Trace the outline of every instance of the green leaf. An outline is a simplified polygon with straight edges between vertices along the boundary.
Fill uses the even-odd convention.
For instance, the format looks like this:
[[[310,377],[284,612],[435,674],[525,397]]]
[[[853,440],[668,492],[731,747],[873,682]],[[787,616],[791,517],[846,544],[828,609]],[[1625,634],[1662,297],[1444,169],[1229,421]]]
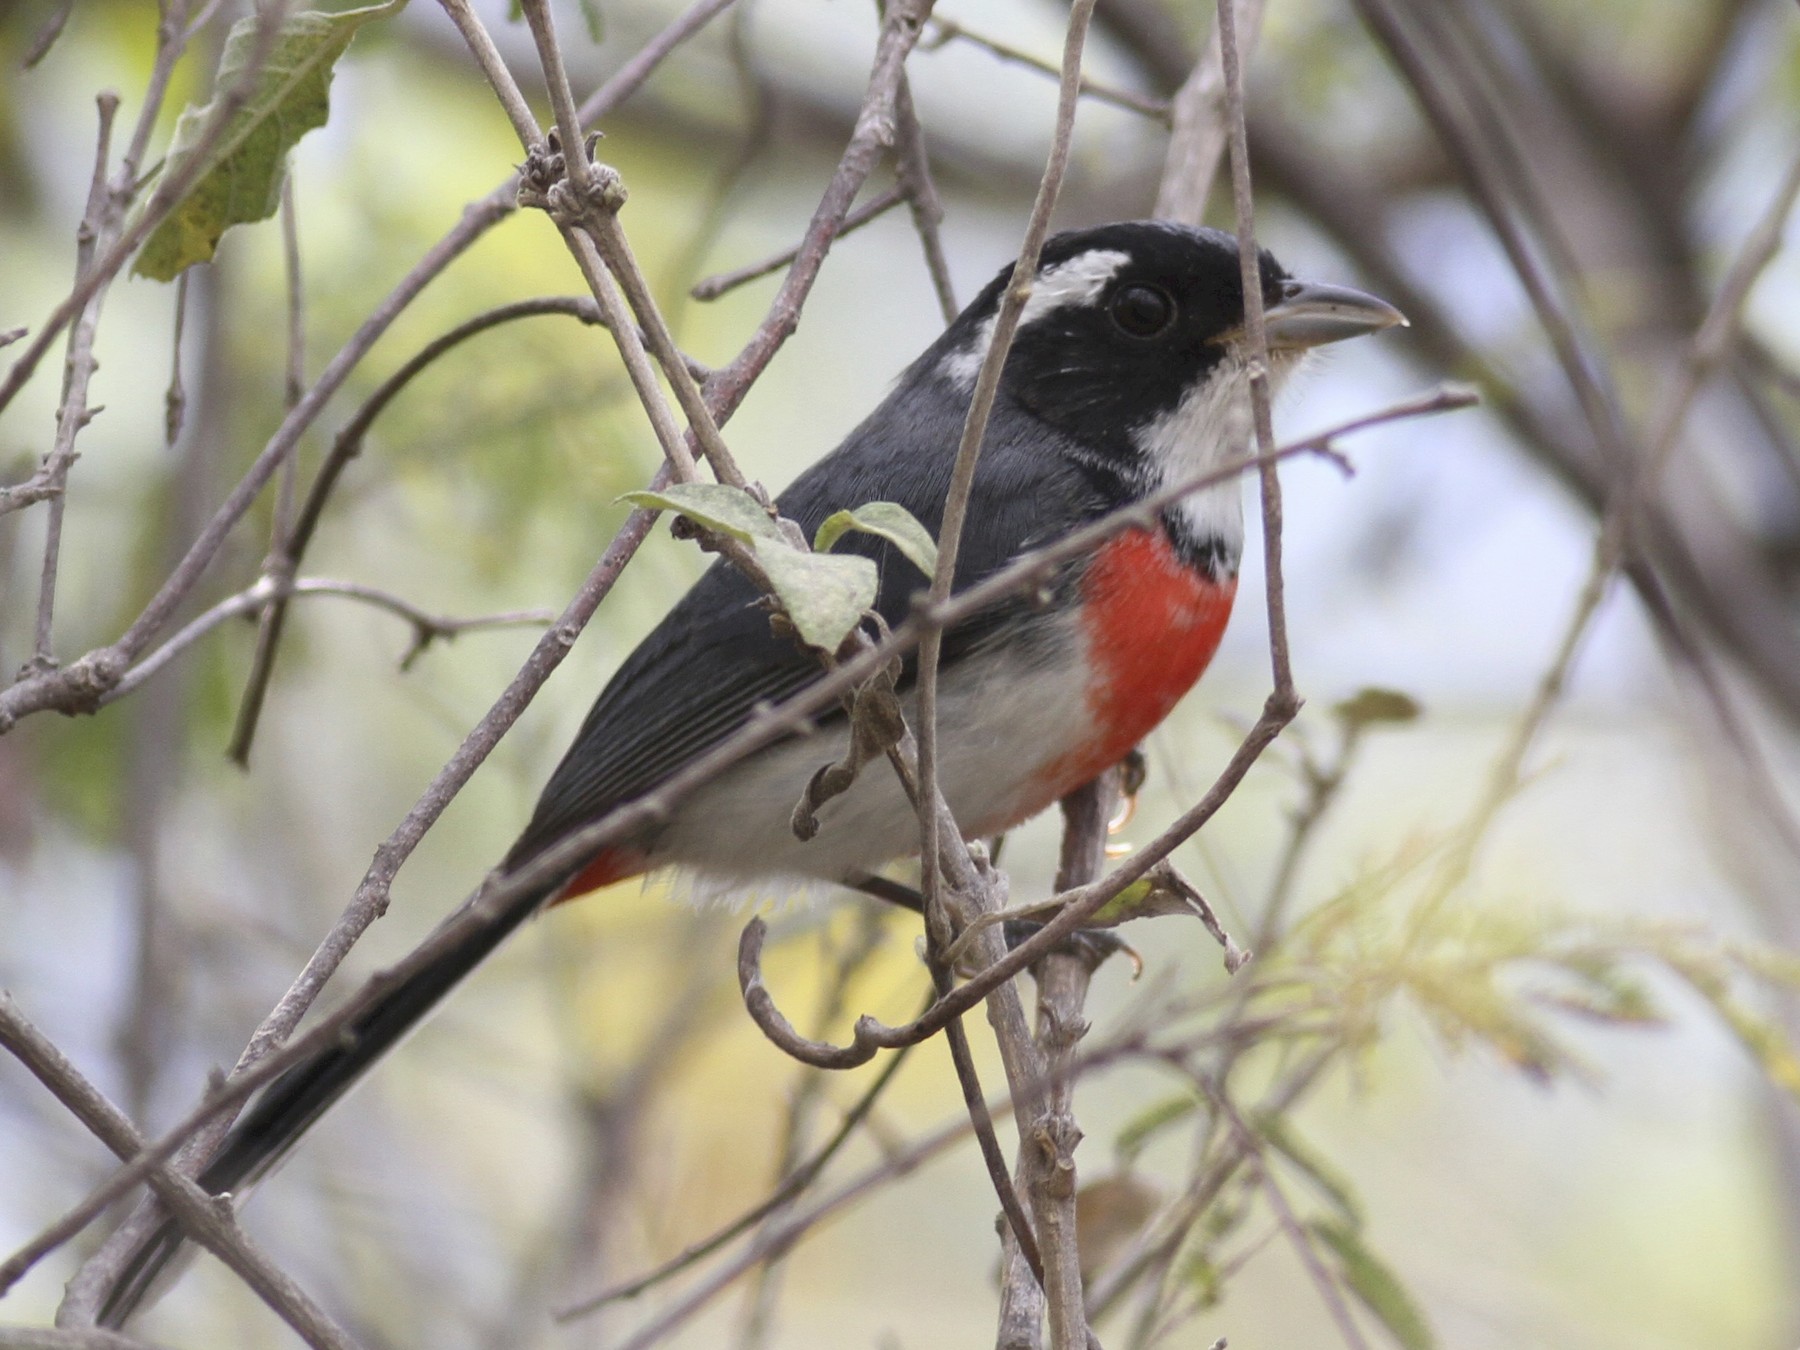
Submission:
[[[406,0],[389,0],[381,4],[335,13],[308,11],[292,15],[276,30],[266,63],[251,79],[247,95],[213,145],[204,168],[187,193],[149,235],[134,264],[135,273],[167,282],[191,265],[211,259],[224,232],[233,225],[265,219],[277,210],[287,154],[304,133],[327,122],[332,68],[364,23],[396,12]],[[219,97],[238,86],[251,66],[259,46],[258,21],[253,15],[235,24],[226,41],[215,84]],[[217,99],[204,107],[185,109],[178,121],[163,173],[176,173],[189,161],[218,104]]]
[[[814,542],[815,551],[828,551],[844,533],[855,530],[875,535],[888,540],[928,578],[934,575],[937,567],[937,547],[928,530],[905,507],[893,502],[875,501],[852,510],[842,510],[827,518],[819,527]]]
[[[1364,1245],[1360,1236],[1352,1226],[1335,1220],[1316,1220],[1307,1227],[1336,1257],[1345,1285],[1382,1324],[1404,1350],[1434,1350],[1435,1338],[1419,1307],[1391,1269]]]
[[[758,539],[774,540],[793,551],[782,538],[767,510],[743,489],[720,483],[674,484],[660,491],[637,491],[625,494],[619,500],[636,506],[670,511],[686,517],[705,528],[750,544]]]
[[[804,642],[833,652],[874,602],[880,577],[875,562],[863,556],[811,553],[796,549],[778,536],[753,539],[755,552],[791,621]]]

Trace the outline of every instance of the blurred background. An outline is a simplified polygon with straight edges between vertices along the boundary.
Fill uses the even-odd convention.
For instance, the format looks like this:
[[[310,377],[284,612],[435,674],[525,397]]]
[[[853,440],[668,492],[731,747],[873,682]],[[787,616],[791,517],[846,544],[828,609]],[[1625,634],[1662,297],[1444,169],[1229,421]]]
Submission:
[[[1309,461],[1286,468],[1289,619],[1304,713],[1180,860],[1243,940],[1256,931],[1315,762],[1336,753],[1334,705],[1373,685],[1417,700],[1417,720],[1372,728],[1301,858],[1291,905],[1302,914],[1459,827],[1479,800],[1573,614],[1617,468],[1587,428],[1511,263],[1402,77],[1343,0],[1271,4],[1248,76],[1259,236],[1298,275],[1365,286],[1407,309],[1414,328],[1331,351],[1283,399],[1277,429],[1293,437],[1456,377],[1482,389],[1483,409],[1379,429],[1348,444],[1355,476]],[[694,910],[636,882],[533,924],[309,1141],[246,1213],[250,1229],[372,1346],[610,1345],[674,1296],[668,1288],[559,1328],[545,1311],[669,1257],[768,1193],[789,1136],[817,1143],[875,1070],[809,1083],[743,1017],[731,969],[742,914]],[[175,1121],[288,985],[388,834],[530,651],[533,630],[470,631],[397,669],[412,634],[391,614],[324,596],[296,602],[247,772],[224,758],[256,635],[252,623],[221,628],[136,694],[87,719],[34,716],[0,739],[0,986],[146,1129]],[[1655,1021],[1561,1016],[1555,1066],[1524,1065],[1401,998],[1383,1004],[1376,1043],[1328,1074],[1294,1116],[1310,1147],[1360,1199],[1368,1242],[1457,1350],[1790,1350],[1800,1342],[1800,1116],[1693,983],[1645,969]],[[1800,912],[1800,256],[1791,224],[1647,509],[1633,576],[1612,583],[1563,695],[1452,902],[1469,912],[1610,924],[1795,950]],[[1640,442],[1725,270],[1773,199],[1800,142],[1800,13],[1773,0],[1413,0],[1393,8],[1502,117],[1481,119],[1521,172],[1510,202]],[[551,316],[478,336],[422,376],[382,417],[332,502],[304,572],[378,586],[437,614],[562,607],[657,464],[657,450],[604,333]],[[623,222],[688,353],[722,365],[760,322],[778,276],[698,304],[689,286],[797,243],[847,136],[867,79],[878,17],[850,0],[737,0],[605,123],[600,153],[631,189]],[[114,286],[99,332],[95,404],[68,492],[56,651],[66,661],[119,633],[282,418],[288,354],[281,228],[239,228],[187,283],[184,432],[165,440],[175,288],[136,278]],[[416,258],[519,162],[519,145],[442,11],[419,3],[363,33],[336,73],[330,121],[292,155],[309,379]],[[734,1290],[669,1344],[920,1348],[983,1343],[993,1333],[993,1196],[967,1142],[813,1234],[760,1293]],[[114,87],[133,116],[154,51],[152,6],[87,0],[38,65],[20,64],[54,4],[0,7],[0,327],[37,323],[67,292],[93,152],[95,92]],[[942,325],[904,209],[837,243],[797,330],[726,430],[746,472],[777,488],[843,436]],[[504,851],[598,687],[705,561],[659,526],[563,667],[420,848],[339,984],[407,952]],[[960,303],[1012,257],[1047,153],[1056,86],[1044,73],[934,29],[907,66],[946,210],[943,233]],[[1102,0],[1087,71],[1153,109],[1084,100],[1058,228],[1150,214],[1169,131],[1154,111],[1185,79],[1211,28],[1210,5]],[[769,981],[795,1021],[841,1040],[857,1012],[904,1019],[925,991],[908,918],[842,905],[777,909]],[[489,232],[397,321],[302,448],[307,473],[362,397],[427,340],[494,304],[583,287],[550,223],[522,212]],[[1145,840],[1204,791],[1262,705],[1269,675],[1255,546],[1231,631],[1209,677],[1147,746],[1151,779],[1124,841]],[[0,1061],[0,1246],[12,1251],[105,1175],[109,1159],[22,1070]],[[1162,1344],[1297,1348],[1342,1343],[1292,1251],[1253,1221],[1237,1235],[1221,1297]],[[1125,930],[1147,971],[1105,966],[1089,1003],[1096,1036],[1222,992],[1219,954],[1194,924],[1163,918]],[[143,1324],[170,1346],[287,1346],[292,1335],[208,1257]],[[846,1177],[961,1111],[949,1060],[936,1042],[916,1051],[831,1175]],[[578,95],[593,89],[678,12],[662,0],[601,0],[557,12]],[[1119,1144],[1171,1087],[1153,1066],[1124,1063],[1082,1083],[1083,1176],[1124,1170]],[[0,519],[0,670],[29,657],[44,529],[41,507]],[[1054,62],[1067,11],[1031,0],[943,0],[940,17]],[[48,445],[59,393],[51,359],[0,421],[0,482],[24,478]],[[268,502],[236,532],[191,609],[251,584],[268,546]],[[1015,899],[1048,893],[1056,830],[1046,819],[1006,843]],[[61,1252],[5,1298],[0,1320],[47,1321],[75,1259]],[[1180,1185],[1195,1142],[1171,1132],[1129,1163],[1151,1197]],[[496,3],[479,6],[541,113],[528,34]],[[169,114],[208,88],[222,20],[178,69]],[[1800,1027],[1776,990],[1745,987],[1742,1017]],[[835,992],[828,974],[862,943],[871,950]],[[989,1088],[1004,1081],[971,1021]]]

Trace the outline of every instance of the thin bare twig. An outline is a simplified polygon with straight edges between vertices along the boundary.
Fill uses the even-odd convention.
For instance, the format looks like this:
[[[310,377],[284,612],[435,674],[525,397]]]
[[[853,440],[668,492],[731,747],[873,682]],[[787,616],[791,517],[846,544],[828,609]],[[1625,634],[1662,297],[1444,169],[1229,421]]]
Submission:
[[[234,1270],[305,1342],[319,1350],[355,1350],[355,1340],[339,1326],[239,1228],[228,1203],[222,1205],[189,1180],[160,1167],[147,1174],[148,1181],[192,1235]],[[23,1016],[8,994],[0,994],[0,1044],[20,1061],[97,1138],[124,1161],[142,1151],[144,1141],[132,1123],[80,1074],[73,1064]],[[82,1308],[78,1276],[65,1307],[65,1314]]]
[[[793,263],[803,246],[798,244],[760,261],[732,271],[704,278],[691,288],[690,295],[696,300],[709,302],[744,284],[775,272]],[[840,239],[872,221],[906,200],[907,196],[900,188],[891,188],[882,192],[847,214],[837,232]]]
[[[1369,1350],[1368,1344],[1352,1316],[1335,1279],[1320,1260],[1312,1240],[1289,1204],[1282,1190],[1266,1166],[1260,1141],[1247,1125],[1226,1093],[1216,1085],[1201,1079],[1215,1107],[1226,1119],[1240,1149],[1251,1167],[1258,1185],[1275,1213],[1282,1230],[1295,1250],[1345,1342],[1353,1350]]]
[[[43,466],[49,491],[43,494],[49,503],[35,627],[33,655],[27,671],[40,672],[54,669],[52,633],[68,475],[76,457],[75,442],[79,433],[99,410],[87,407],[87,390],[96,366],[93,347],[106,287],[96,287],[70,330],[65,359],[65,371],[53,447]],[[99,126],[97,145],[86,208],[77,235],[76,286],[93,270],[95,251],[106,240],[108,227],[113,219],[106,175],[114,120],[119,106],[118,96],[108,91],[98,97]]]
[[[360,600],[404,618],[414,629],[412,641],[398,663],[402,671],[408,670],[431,643],[471,631],[522,626],[545,627],[557,620],[557,611],[540,607],[467,617],[433,614],[398,596],[378,588],[351,582],[303,577],[295,581],[287,592],[296,595],[334,595]]]
[[[1058,64],[1033,55],[1020,48],[976,32],[957,22],[933,14],[923,46],[925,50],[935,50],[959,40],[986,51],[1004,61],[1022,65],[1052,77],[1060,77],[1061,69]],[[1171,109],[1167,102],[1137,94],[1082,75],[1079,86],[1080,95],[1113,105],[1166,124],[1170,121]]]
[[[0,1350],[159,1350],[156,1346],[132,1336],[97,1328],[49,1328],[0,1325]]]
[[[290,414],[304,394],[304,299],[296,213],[290,174],[283,177],[280,214],[287,285],[288,317],[288,356],[285,387],[285,409]],[[247,691],[241,702],[237,724],[226,752],[228,759],[242,767],[248,767],[248,752],[285,618],[285,597],[260,611]],[[293,526],[299,457],[297,453],[286,456],[278,473],[269,549],[262,567],[265,575],[280,579],[293,577],[298,565]]]
[[[950,325],[960,312],[939,230],[945,213],[933,178],[923,127],[915,109],[909,81],[903,76],[896,91],[896,177],[907,201],[945,323]]]
[[[1230,131],[1221,49],[1221,26],[1216,20],[1208,41],[1169,107],[1171,134],[1154,209],[1155,217],[1195,225],[1201,224],[1220,161],[1226,152]],[[1260,32],[1264,0],[1246,0],[1233,16],[1242,53],[1254,47]]]
[[[1236,26],[1236,0],[1221,0],[1216,16],[1225,89],[1225,105],[1246,334],[1251,364],[1250,395],[1257,449],[1265,456],[1275,447],[1268,368],[1269,363],[1260,261],[1256,243],[1241,68],[1242,52]],[[1260,471],[1263,516],[1265,587],[1273,688],[1264,716],[1276,716],[1284,726],[1298,712],[1300,701],[1293,684],[1285,610],[1282,558],[1282,496],[1276,464],[1265,459]]]
[[[675,1256],[646,1273],[600,1291],[556,1311],[557,1321],[569,1321],[613,1302],[633,1298],[685,1270],[790,1205],[807,1190],[866,1119],[904,1061],[905,1053],[897,1053],[882,1069],[874,1081],[852,1107],[831,1137],[804,1163],[793,1169],[767,1198],[703,1239],[688,1246]]]

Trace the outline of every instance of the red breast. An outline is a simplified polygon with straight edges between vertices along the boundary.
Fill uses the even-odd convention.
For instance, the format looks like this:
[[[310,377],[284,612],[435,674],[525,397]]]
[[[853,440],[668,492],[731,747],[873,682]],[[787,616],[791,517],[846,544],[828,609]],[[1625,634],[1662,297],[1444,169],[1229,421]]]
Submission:
[[[1082,587],[1080,620],[1087,642],[1090,671],[1086,702],[1092,719],[1091,735],[1078,747],[1053,763],[1043,776],[1045,806],[1118,762],[1161,722],[1204,672],[1216,651],[1228,621],[1236,591],[1236,578],[1220,582],[1182,562],[1163,529],[1133,528],[1117,536],[1095,553]]]

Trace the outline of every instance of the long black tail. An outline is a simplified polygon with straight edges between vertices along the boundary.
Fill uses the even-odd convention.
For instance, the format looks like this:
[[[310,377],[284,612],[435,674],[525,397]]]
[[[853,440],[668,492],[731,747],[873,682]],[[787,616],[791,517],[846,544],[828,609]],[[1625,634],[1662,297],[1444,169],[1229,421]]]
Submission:
[[[369,1069],[427,1015],[443,997],[495,949],[559,887],[560,883],[511,901],[493,921],[471,929],[467,935],[377,999],[324,1048],[287,1070],[260,1092],[196,1182],[213,1195],[240,1191],[265,1175],[307,1131]],[[171,1218],[143,1238],[106,1298],[98,1320],[103,1327],[119,1329],[146,1300],[186,1239],[180,1225]]]

